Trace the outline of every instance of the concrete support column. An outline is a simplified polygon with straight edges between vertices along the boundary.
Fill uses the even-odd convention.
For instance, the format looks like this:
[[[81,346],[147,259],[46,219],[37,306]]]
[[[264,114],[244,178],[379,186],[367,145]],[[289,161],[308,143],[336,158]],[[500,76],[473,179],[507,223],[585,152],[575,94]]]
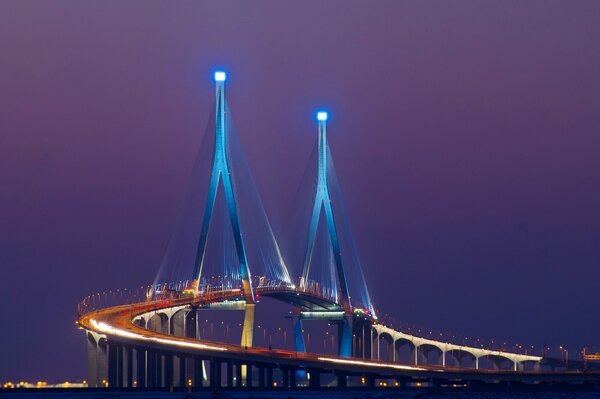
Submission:
[[[258,366],[259,372],[259,378],[258,385],[260,388],[264,388],[265,386],[265,369],[264,365],[260,365]]]
[[[184,387],[187,386],[186,375],[186,358],[184,354],[179,354],[177,357],[178,368],[177,373],[177,379],[178,383],[176,384],[180,387]]]
[[[253,381],[252,382],[253,378],[252,372],[253,374],[252,365],[250,364],[246,364],[245,367],[245,373],[244,371],[244,367],[242,367],[242,374],[245,374],[246,387],[252,387]]]
[[[245,306],[244,316],[244,320],[242,330],[241,346],[246,347],[252,347],[253,345],[254,319],[255,321],[255,304],[248,304],[248,302]]]
[[[119,386],[118,381],[119,377],[118,362],[118,345],[112,341],[108,343],[108,386],[112,388]]]
[[[475,357],[475,368],[478,369],[479,369],[479,357]]]
[[[158,387],[157,380],[157,353],[153,350],[146,350],[146,375],[147,379],[146,383],[146,387],[153,388]]]
[[[270,366],[268,366],[266,370],[266,386],[270,388],[273,387],[273,368]]]
[[[133,387],[133,349],[130,345],[124,348],[124,375],[125,373],[124,386],[129,388]]]
[[[221,386],[221,363],[220,359],[212,358],[210,360],[210,385],[211,389],[219,389]]]
[[[96,387],[100,386],[100,382],[98,379],[98,365],[97,356],[98,348],[96,339],[94,335],[90,332],[86,332],[87,353],[88,357],[87,359],[88,371],[87,382],[88,380],[88,387]]]
[[[414,364],[417,365],[419,364],[419,347],[415,345],[413,349],[414,359]]]
[[[347,374],[341,372],[337,372],[339,373],[336,373],[337,387],[339,387],[343,388],[347,387]]]
[[[96,368],[97,372],[97,386],[105,387],[108,382],[108,346],[106,338],[100,338],[98,341],[96,358],[97,364]]]
[[[338,324],[338,355],[342,357],[352,357],[352,337],[353,315],[349,314],[344,317]]]
[[[165,353],[163,357],[164,361],[164,387],[168,388],[174,386],[174,357],[172,353]]]
[[[204,376],[203,367],[204,364],[202,358],[198,357],[194,357],[194,374],[193,383],[195,387],[202,387],[203,383],[203,374]]]
[[[124,364],[125,366],[124,357],[124,346],[119,344],[116,348],[117,354],[117,387],[124,387],[125,379],[125,371]]]
[[[282,384],[284,388],[290,387],[290,370],[286,368],[282,368],[281,370],[282,374]]]
[[[315,369],[312,369],[308,370],[309,375],[310,373],[309,386],[312,388],[317,388],[321,386],[320,370]]]
[[[233,387],[233,364],[231,360],[228,360],[226,363],[226,376],[227,380],[226,383],[227,385],[226,386],[230,388]]]
[[[164,357],[162,353],[158,352],[156,352],[156,360],[155,364],[156,370],[156,387],[164,387]]]
[[[181,309],[183,310],[179,310],[172,315],[170,321],[170,330],[172,335],[176,336],[181,337],[185,336],[185,329],[184,325],[185,317],[185,310]]]
[[[422,365],[426,365],[428,363],[428,359],[427,354],[424,350],[424,348],[420,346],[417,351],[417,352],[419,359],[418,363]]]
[[[166,314],[164,318],[162,317],[161,316],[161,321],[162,333],[167,335],[171,335],[172,333],[171,316],[170,314]]]
[[[137,387],[143,388],[147,386],[146,369],[146,351],[139,347],[135,347],[136,361],[136,373]]]
[[[378,360],[379,358],[379,337],[377,333],[371,329],[370,330],[370,337],[371,337],[370,341],[371,345],[370,358],[373,360]]]
[[[180,373],[181,363],[179,360],[179,355],[177,354],[173,354],[172,357],[172,376],[173,374],[172,380],[173,386],[182,386],[184,385],[180,385]]]
[[[302,329],[302,322],[300,318],[299,314],[293,316],[294,334],[294,351],[299,352],[305,353],[306,349]]]
[[[197,333],[197,307],[191,307],[190,310],[185,313],[185,319],[184,323],[185,329],[184,327],[185,336],[189,338],[199,338],[199,335]]]
[[[289,382],[291,388],[295,388],[297,385],[296,374],[295,370],[291,369],[293,370],[289,370],[289,377],[290,381]]]
[[[188,311],[184,312],[184,335],[188,338],[198,338],[197,332],[198,332],[197,324],[198,308],[192,305]],[[196,371],[195,373],[196,366],[195,357],[188,357],[185,362],[187,371],[187,379],[192,381],[193,385],[196,386],[203,380],[196,380]]]
[[[446,367],[446,353],[447,352],[443,351],[441,353],[441,361],[442,367]]]
[[[365,377],[367,384],[368,387],[370,388],[374,388],[375,386],[375,375],[371,374],[367,374]]]
[[[235,386],[239,388],[243,387],[242,386],[242,365],[241,363],[237,363],[235,364],[236,374],[236,382]]]

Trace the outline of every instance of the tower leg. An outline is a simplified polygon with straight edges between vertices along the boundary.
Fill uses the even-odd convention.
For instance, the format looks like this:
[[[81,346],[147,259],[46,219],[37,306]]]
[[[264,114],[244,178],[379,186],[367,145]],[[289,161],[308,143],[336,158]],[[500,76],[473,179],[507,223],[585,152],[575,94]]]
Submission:
[[[302,352],[302,353],[306,352],[306,349],[303,335],[302,326],[302,322],[299,316],[294,316],[294,348],[296,352]]]
[[[340,322],[338,330],[338,350],[339,356],[344,357],[352,357],[352,315],[348,315]]]
[[[244,317],[244,321],[242,331],[241,345],[246,348],[252,347],[255,315],[255,304],[246,303],[245,308]],[[242,380],[247,382],[247,386],[250,386],[251,382],[247,381],[247,375],[249,367],[242,367]]]

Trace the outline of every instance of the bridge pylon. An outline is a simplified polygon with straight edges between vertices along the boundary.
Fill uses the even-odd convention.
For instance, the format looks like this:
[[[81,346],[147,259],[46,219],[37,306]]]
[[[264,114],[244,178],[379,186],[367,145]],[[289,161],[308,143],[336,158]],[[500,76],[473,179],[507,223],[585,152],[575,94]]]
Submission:
[[[317,185],[309,227],[307,245],[303,265],[303,272],[301,282],[301,289],[308,280],[321,210],[324,210],[328,233],[332,248],[338,285],[340,289],[339,302],[344,312],[345,317],[339,321],[339,355],[344,356],[352,356],[352,310],[346,276],[342,260],[338,233],[334,215],[331,204],[331,198],[329,190],[328,175],[329,151],[327,137],[327,123],[328,113],[320,110],[317,114],[318,126],[318,162]]]
[[[244,241],[241,230],[239,214],[232,179],[228,145],[228,129],[226,116],[227,108],[225,89],[226,73],[218,70],[214,75],[216,87],[216,107],[215,140],[212,169],[198,245],[192,278],[197,290],[201,275],[205,258],[208,235],[218,190],[219,182],[222,182],[227,208],[231,223],[239,267],[239,274],[241,278],[243,292],[246,304],[244,323],[242,334],[241,344],[248,347],[252,347],[254,325],[255,301],[251,280],[251,276]]]

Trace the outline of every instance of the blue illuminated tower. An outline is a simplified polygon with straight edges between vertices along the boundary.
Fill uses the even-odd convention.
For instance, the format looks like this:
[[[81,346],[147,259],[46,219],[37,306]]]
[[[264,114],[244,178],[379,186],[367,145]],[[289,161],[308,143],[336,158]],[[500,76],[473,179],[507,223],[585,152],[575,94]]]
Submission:
[[[196,288],[202,272],[206,251],[208,234],[215,203],[219,182],[222,181],[227,207],[231,222],[239,266],[239,274],[241,278],[243,291],[246,303],[246,313],[241,345],[252,346],[252,332],[254,321],[254,311],[255,301],[251,281],[251,276],[244,243],[241,231],[240,223],[230,167],[229,154],[227,135],[225,85],[226,73],[218,70],[214,75],[216,86],[216,112],[215,141],[212,170],[197,251],[193,274]]]
[[[328,116],[327,112],[321,111],[317,113],[318,127],[318,165],[317,186],[309,228],[307,244],[303,267],[303,273],[301,281],[302,289],[308,280],[312,257],[321,210],[324,209],[328,232],[332,247],[340,292],[338,300],[344,311],[346,317],[341,322],[340,328],[339,349],[341,356],[351,356],[351,322],[352,312],[347,281],[343,265],[337,229],[331,204],[328,180],[328,165],[330,153],[328,146],[326,127]],[[297,337],[296,341],[301,341],[301,337]],[[299,345],[304,346],[303,342]]]

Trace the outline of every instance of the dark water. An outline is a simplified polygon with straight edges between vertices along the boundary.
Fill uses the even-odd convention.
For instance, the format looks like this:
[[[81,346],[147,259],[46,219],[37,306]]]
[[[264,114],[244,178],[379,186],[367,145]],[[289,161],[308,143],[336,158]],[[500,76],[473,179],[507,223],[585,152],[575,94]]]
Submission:
[[[389,399],[428,399],[500,399],[504,398],[519,399],[561,399],[565,398],[600,399],[600,392],[472,392],[439,392],[363,391],[331,392],[323,391],[314,392],[284,391],[258,391],[222,392],[218,393],[206,392],[189,393],[185,392],[142,392],[92,391],[83,392],[74,390],[66,391],[38,390],[32,391],[0,391],[0,398],[28,399],[32,398],[39,399],[43,398],[54,399],[107,399],[111,398],[118,399],[140,399],[144,398],[159,399]]]

